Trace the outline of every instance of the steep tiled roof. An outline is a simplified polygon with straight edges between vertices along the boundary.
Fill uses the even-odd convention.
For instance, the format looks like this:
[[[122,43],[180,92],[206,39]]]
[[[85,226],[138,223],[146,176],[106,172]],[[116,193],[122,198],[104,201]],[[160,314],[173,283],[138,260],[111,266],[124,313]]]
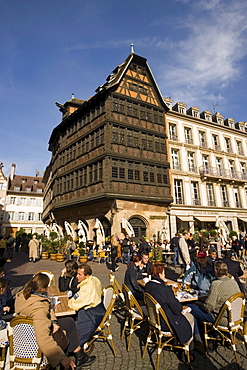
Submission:
[[[39,192],[41,191],[37,189],[42,189],[42,193],[43,193],[44,187],[44,183],[42,183],[42,177],[34,176],[27,176],[15,175],[13,179],[9,181],[8,191],[9,190],[13,191],[30,192]],[[19,188],[19,190],[16,189]]]

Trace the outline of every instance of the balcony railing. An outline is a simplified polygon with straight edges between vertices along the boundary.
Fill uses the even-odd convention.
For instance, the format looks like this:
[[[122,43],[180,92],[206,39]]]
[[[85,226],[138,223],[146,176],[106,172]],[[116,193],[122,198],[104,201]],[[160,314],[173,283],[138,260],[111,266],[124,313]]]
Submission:
[[[175,197],[175,203],[178,204],[183,204],[184,202],[182,197]]]
[[[201,205],[201,203],[200,198],[192,198],[192,204],[195,205]]]
[[[204,141],[200,141],[200,146],[204,148],[207,148],[207,143]]]
[[[208,206],[215,206],[215,201],[213,200],[208,200]]]
[[[193,139],[191,138],[185,138],[185,142],[188,144],[193,144]]]
[[[170,134],[170,140],[178,141],[178,136],[174,134]]]
[[[222,201],[223,205],[223,207],[229,207],[229,202],[227,201]]]
[[[172,168],[175,170],[181,170],[181,165],[177,163],[178,164],[172,164]]]
[[[192,172],[197,172],[197,167],[193,166],[189,166],[189,171]]]
[[[206,175],[210,176],[227,178],[230,179],[234,179],[243,181],[247,181],[247,173],[230,170],[207,166],[208,167],[203,166],[199,168],[200,175],[202,176]]]
[[[214,144],[214,148],[216,151],[220,151],[221,150],[220,145]]]

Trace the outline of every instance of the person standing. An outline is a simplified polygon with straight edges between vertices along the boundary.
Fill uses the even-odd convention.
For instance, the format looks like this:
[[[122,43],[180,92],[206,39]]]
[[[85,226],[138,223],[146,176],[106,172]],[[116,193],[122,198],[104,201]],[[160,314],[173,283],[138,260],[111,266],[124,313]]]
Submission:
[[[34,234],[28,245],[29,249],[29,261],[31,262],[33,261],[35,263],[38,257],[38,254],[39,242],[36,237]]]
[[[3,258],[5,249],[6,249],[6,244],[7,242],[6,237],[2,236],[0,236],[0,258]]]
[[[123,257],[123,263],[125,264],[129,264],[130,262],[131,243],[129,237],[129,235],[126,235],[122,243]]]
[[[190,266],[190,258],[189,251],[188,247],[187,240],[189,237],[190,233],[186,230],[184,230],[184,231],[181,238],[179,240],[178,261],[181,267],[184,267],[186,271]]]
[[[173,261],[175,268],[178,264],[178,254],[179,244],[179,240],[181,236],[180,233],[176,233],[174,237],[170,240],[170,247],[171,249],[174,253],[174,257]]]
[[[15,243],[15,238],[11,235],[13,234],[9,234],[9,236],[7,240],[6,247],[7,245],[7,254],[8,252],[7,262],[11,262],[11,261],[13,258],[13,254]]]
[[[111,238],[111,263],[112,263],[111,267],[111,271],[114,272],[118,270],[119,268],[116,264],[116,260],[118,252],[118,244],[119,244],[117,239],[115,235],[112,235]]]

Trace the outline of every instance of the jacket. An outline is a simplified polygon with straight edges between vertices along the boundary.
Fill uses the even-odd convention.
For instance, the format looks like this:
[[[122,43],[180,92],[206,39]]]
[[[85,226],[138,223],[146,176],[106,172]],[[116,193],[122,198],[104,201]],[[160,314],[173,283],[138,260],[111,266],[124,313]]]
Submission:
[[[72,291],[73,295],[74,294],[80,289],[76,286],[78,285],[78,281],[76,276],[71,277],[65,276],[60,276],[59,279],[59,289],[61,292],[70,291],[68,290]]]
[[[241,282],[239,278],[239,277],[243,275],[243,271],[242,270],[239,262],[226,257],[225,257],[221,260],[227,265],[228,269],[228,273],[232,275],[235,279],[242,293],[245,294],[245,290],[244,286]]]
[[[166,314],[169,322],[177,336],[179,340],[182,344],[187,343],[191,339],[192,335],[192,329],[190,323],[182,313],[182,305],[175,297],[171,287],[165,285],[162,279],[153,276],[152,280],[145,285],[145,291],[154,297],[162,307]],[[168,328],[163,319],[161,319],[161,325],[163,331],[168,331]]]
[[[186,265],[190,263],[190,257],[189,252],[188,245],[184,237],[183,236],[179,239],[178,260],[179,264],[181,264],[185,263]]]
[[[204,308],[207,312],[212,314],[211,315],[215,318],[216,318],[221,308],[227,299],[228,299],[234,294],[240,292],[240,290],[238,286],[236,281],[232,279],[227,276],[224,276],[212,282],[208,297],[205,303]],[[227,316],[225,315],[221,321],[220,325],[227,325]]]
[[[57,344],[54,340],[52,336],[52,320],[56,320],[54,312],[51,308],[50,301],[48,297],[41,296],[33,294],[26,300],[22,292],[17,293],[15,303],[15,311],[17,315],[21,315],[32,318],[36,336],[37,341],[41,350],[47,358],[52,367],[56,367],[60,362],[64,355],[63,351]]]
[[[194,289],[207,293],[208,292],[212,282],[215,278],[214,268],[209,264],[207,264],[205,269],[202,269],[199,263],[193,263],[189,269],[184,273],[183,282],[183,283],[190,282],[191,284],[191,288]]]
[[[94,307],[101,303],[102,287],[100,280],[96,277],[91,275],[84,280],[78,284],[79,291],[69,300],[68,305],[71,309],[73,309],[77,311],[81,309],[82,308],[86,310],[86,309]]]
[[[141,287],[138,283],[137,281],[140,277],[138,276],[139,270],[138,266],[135,265],[135,263],[133,263],[127,268],[124,279],[124,283],[130,290],[133,293],[137,291],[139,292],[143,292],[142,288]]]

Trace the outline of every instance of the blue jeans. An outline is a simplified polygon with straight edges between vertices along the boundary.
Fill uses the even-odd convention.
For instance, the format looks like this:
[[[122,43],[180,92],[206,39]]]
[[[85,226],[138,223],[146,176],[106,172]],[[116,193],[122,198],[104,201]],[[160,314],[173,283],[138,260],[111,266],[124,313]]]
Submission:
[[[123,255],[123,262],[125,265],[125,263],[129,264],[130,262],[130,251],[126,252],[124,252]]]
[[[197,306],[192,304],[187,304],[187,306],[191,308],[191,313],[195,318],[197,320],[194,320],[194,334],[199,334],[199,331],[197,319],[200,322],[204,322],[204,321],[212,323],[214,323],[215,320],[211,314],[206,312],[201,306]]]
[[[174,258],[173,263],[174,261],[174,266],[178,265],[178,248],[176,247],[174,247]]]

